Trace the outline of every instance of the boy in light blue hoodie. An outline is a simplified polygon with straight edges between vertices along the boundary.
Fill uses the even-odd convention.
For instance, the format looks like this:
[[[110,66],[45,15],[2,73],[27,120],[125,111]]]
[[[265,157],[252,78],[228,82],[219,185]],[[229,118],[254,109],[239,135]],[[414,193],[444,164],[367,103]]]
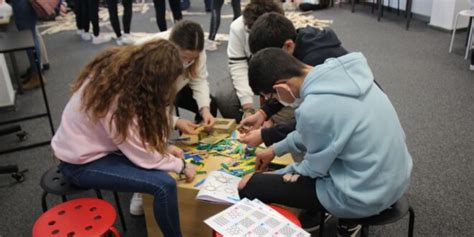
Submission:
[[[396,112],[388,98],[374,82],[374,77],[364,56],[360,53],[352,53],[336,58],[327,59],[324,64],[313,67],[304,64],[282,50],[275,48],[267,48],[254,55],[249,65],[249,82],[255,93],[278,99],[283,104],[297,108],[295,112],[297,123],[296,130],[288,135],[284,140],[257,154],[257,170],[264,171],[273,158],[287,153],[304,154],[304,160],[271,173],[257,173],[244,177],[239,185],[241,197],[257,198],[265,202],[271,202],[308,210],[319,210],[324,209],[339,218],[361,218],[377,214],[389,207],[402,197],[408,188],[412,166],[412,161],[405,142],[405,136]],[[338,230],[340,235],[347,235],[347,230]]]

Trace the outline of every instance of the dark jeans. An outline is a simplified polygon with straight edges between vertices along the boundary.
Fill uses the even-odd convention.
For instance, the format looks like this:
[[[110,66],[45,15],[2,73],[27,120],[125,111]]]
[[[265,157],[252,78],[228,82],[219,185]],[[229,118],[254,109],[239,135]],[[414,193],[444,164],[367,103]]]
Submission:
[[[30,0],[15,0],[11,2],[16,25],[18,30],[22,31],[23,30],[30,30],[34,41],[35,49],[39,61],[41,59],[41,55],[38,38],[36,32],[37,16],[29,1]],[[27,50],[28,59],[31,67],[32,71],[36,72],[40,71],[37,68],[35,63],[33,50]],[[41,62],[38,64],[41,65]]]
[[[167,24],[165,16],[166,8],[165,0],[153,0],[155,9],[156,17],[157,24],[161,32],[162,31],[166,31],[167,29]],[[182,15],[180,3],[180,0],[168,0],[169,2],[170,8],[172,12],[174,20],[178,21],[182,19]]]
[[[211,18],[209,36],[208,38],[211,40],[215,40],[216,35],[218,31],[220,25],[221,15],[221,9],[224,3],[224,0],[213,0],[212,3]],[[234,13],[233,20],[234,20],[238,18],[241,15],[240,0],[232,0],[231,3],[233,10],[233,15]]]
[[[121,37],[121,31],[120,24],[118,16],[118,10],[117,8],[118,0],[107,0],[107,4],[108,10],[110,17],[111,24],[115,33],[117,37]],[[132,0],[121,0],[122,4],[124,8],[124,13],[122,18],[122,22],[124,30],[126,34],[130,33],[130,28],[132,16]]]
[[[312,212],[318,212],[323,209],[316,195],[315,184],[316,179],[308,178],[310,177],[300,176],[296,182],[292,183],[287,183],[283,181],[282,175],[271,174],[255,173],[244,188],[238,192],[241,198],[247,198],[251,200],[256,198],[265,203],[274,203],[296,208],[301,209],[308,210]]]
[[[154,215],[161,230],[165,236],[181,236],[177,199],[177,192],[176,181],[167,172],[159,170],[149,170],[138,167],[128,160],[125,156],[120,153],[112,153],[88,164],[76,165],[62,162],[59,166],[59,168],[63,174],[69,181],[78,186],[88,188],[110,190],[121,192],[134,192],[147,193],[154,196]]]
[[[202,117],[200,116],[199,109],[197,103],[193,97],[193,93],[191,88],[187,85],[181,89],[178,93],[176,97],[175,105],[179,108],[182,108],[190,111],[195,113],[196,114],[195,119],[196,123],[202,121]],[[213,116],[217,116],[217,106],[213,97],[211,97],[210,111]]]
[[[217,87],[218,89],[215,94],[215,98],[217,106],[221,114],[225,118],[229,118],[236,119],[239,123],[242,118],[243,113],[241,110],[241,105],[236,93],[236,91],[232,82],[230,75],[217,82]]]
[[[98,11],[99,9],[99,1],[97,0],[80,0],[81,5],[80,10],[81,8],[81,13],[80,13],[82,21],[82,25],[85,32],[89,32],[90,27],[90,23],[92,23],[93,31],[94,36],[98,36],[100,32],[99,23]]]

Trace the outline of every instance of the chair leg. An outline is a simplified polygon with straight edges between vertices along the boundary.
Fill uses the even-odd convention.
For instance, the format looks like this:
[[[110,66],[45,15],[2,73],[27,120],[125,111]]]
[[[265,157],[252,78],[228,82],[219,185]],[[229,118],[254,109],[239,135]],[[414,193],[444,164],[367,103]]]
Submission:
[[[472,45],[472,41],[473,27],[471,26],[469,30],[468,37],[468,43],[466,49],[465,56],[465,60],[467,60],[469,55],[470,50]],[[472,21],[472,17],[470,20]]]
[[[367,225],[363,225],[361,231],[361,237],[368,237],[369,231],[369,226]]]
[[[323,210],[322,209],[320,216],[321,214],[320,219],[320,224],[319,233],[319,237],[323,237],[324,233],[325,225],[325,216],[326,212]]]
[[[408,233],[408,237],[413,237],[414,227],[415,217],[415,213],[412,207],[410,205],[409,210],[409,224]]]
[[[377,4],[377,0],[373,0],[372,3],[372,8],[371,12],[373,15],[375,6]]]
[[[123,230],[126,231],[127,231],[127,229],[124,216],[123,213],[119,198],[117,192],[114,191],[113,194],[117,208],[117,210],[119,215]]]
[[[406,6],[407,15],[406,30],[408,30],[410,25],[410,23],[412,16],[411,7],[412,9],[412,1],[414,0],[407,0],[407,8]]]
[[[48,208],[47,206],[46,197],[49,194],[45,191],[44,190],[41,198],[41,201],[43,212],[46,212]]]
[[[383,3],[382,0],[377,0],[378,4],[378,12],[379,10],[378,15],[378,20],[379,22],[382,15],[382,13],[383,5],[382,7]]]
[[[351,0],[352,4],[352,13],[354,13],[355,9],[355,0]]]
[[[400,14],[400,0],[398,0],[397,3],[397,16],[401,15]]]
[[[456,31],[458,20],[459,14],[457,14],[455,18],[455,21],[453,27],[453,31],[452,35],[449,49],[449,53],[453,52],[452,51],[453,44]]]

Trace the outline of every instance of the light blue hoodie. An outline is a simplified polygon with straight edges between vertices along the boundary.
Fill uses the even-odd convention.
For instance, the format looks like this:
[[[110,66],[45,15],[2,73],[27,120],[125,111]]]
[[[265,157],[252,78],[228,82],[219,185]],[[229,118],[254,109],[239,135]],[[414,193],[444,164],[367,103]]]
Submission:
[[[280,174],[294,172],[317,179],[316,184],[316,193],[321,204],[333,215],[343,218],[358,218],[370,216],[378,213],[395,203],[406,191],[409,184],[412,167],[412,161],[405,142],[405,136],[396,112],[388,98],[374,82],[373,75],[364,56],[360,53],[351,53],[341,57],[329,59],[312,69],[305,79],[300,92],[303,102],[296,111],[297,128],[283,140],[273,146],[276,154],[280,156],[286,153],[304,153],[304,160],[277,171]]]

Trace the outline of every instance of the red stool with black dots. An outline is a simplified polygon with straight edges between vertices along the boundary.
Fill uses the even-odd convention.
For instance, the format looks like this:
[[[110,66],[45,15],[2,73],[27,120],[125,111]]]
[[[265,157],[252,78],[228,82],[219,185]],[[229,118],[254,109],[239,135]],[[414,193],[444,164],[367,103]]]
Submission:
[[[283,208],[279,206],[273,205],[269,205],[269,206],[283,216],[296,225],[300,227],[301,227],[301,224],[296,215],[288,210]],[[220,234],[213,230],[213,237],[222,237],[224,236]]]
[[[32,234],[33,237],[44,237],[48,236],[53,237],[97,237],[108,236],[119,237],[120,235],[118,231],[113,225],[115,223],[116,215],[114,207],[106,201],[95,198],[81,198],[65,202],[50,209],[39,217],[34,224]]]

